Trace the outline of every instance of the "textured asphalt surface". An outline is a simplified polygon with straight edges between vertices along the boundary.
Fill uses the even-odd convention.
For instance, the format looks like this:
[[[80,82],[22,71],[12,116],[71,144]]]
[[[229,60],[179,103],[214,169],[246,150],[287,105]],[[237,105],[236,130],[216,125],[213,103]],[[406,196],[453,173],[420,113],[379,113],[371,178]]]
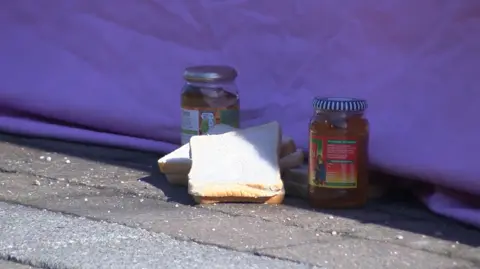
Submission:
[[[173,268],[303,268],[310,267],[291,262],[281,261],[275,259],[227,250],[195,243],[176,240],[163,234],[149,232],[142,229],[135,229],[116,224],[98,222],[25,207],[0,203],[0,249],[7,252],[21,262],[27,262],[34,266],[56,268],[83,268],[87,269],[110,268]]]
[[[48,269],[69,268],[307,268],[364,268],[371,269],[398,268],[453,269],[480,268],[480,231],[433,214],[421,206],[398,196],[373,201],[363,210],[311,211],[304,201],[288,198],[282,206],[242,204],[222,204],[207,206],[194,206],[184,187],[171,187],[157,170],[156,161],[159,156],[155,154],[0,134],[0,226],[0,268],[41,268]]]
[[[0,260],[0,268],[3,269],[39,269],[38,267],[36,268],[31,266],[18,263],[10,261],[4,260]]]

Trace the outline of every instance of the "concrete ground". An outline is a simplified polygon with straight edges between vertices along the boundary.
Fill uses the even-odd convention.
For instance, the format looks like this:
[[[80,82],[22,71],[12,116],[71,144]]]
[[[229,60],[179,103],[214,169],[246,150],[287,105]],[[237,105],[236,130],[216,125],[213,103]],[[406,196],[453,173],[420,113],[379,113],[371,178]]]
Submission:
[[[290,198],[281,206],[242,204],[222,204],[207,206],[194,206],[184,187],[171,187],[157,170],[155,154],[0,134],[0,269],[33,268],[295,268],[358,268],[377,269],[392,268],[453,269],[480,268],[480,231],[430,213],[418,204],[395,197],[371,202],[364,210],[313,211],[301,200]]]

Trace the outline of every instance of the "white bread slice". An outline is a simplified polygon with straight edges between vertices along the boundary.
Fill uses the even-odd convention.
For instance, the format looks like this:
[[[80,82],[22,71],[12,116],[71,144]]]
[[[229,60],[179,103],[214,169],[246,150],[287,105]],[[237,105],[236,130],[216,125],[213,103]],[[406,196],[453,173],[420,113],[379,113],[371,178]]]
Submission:
[[[280,158],[279,165],[281,169],[281,171],[285,171],[284,170],[298,167],[302,165],[304,161],[304,154],[302,150],[298,148],[295,152],[287,155],[282,158]]]
[[[281,157],[279,161],[280,171],[284,171],[288,169],[296,168],[302,165],[304,160],[304,155],[303,150],[299,149],[294,152],[282,158]],[[188,186],[188,173],[174,173],[164,172],[168,182],[172,184],[177,185]]]
[[[190,148],[189,143],[182,145],[181,147],[162,157],[158,160],[158,164],[159,168],[162,173],[167,174],[167,179],[171,184],[180,185],[185,185],[188,183],[186,181],[178,180],[182,174],[186,177],[190,170],[191,166],[190,152]],[[285,157],[291,154],[296,152],[296,146],[292,138],[285,136],[282,139],[282,143],[280,153],[280,157]],[[230,131],[239,130],[230,126],[222,124],[218,124],[211,129],[208,134],[220,134],[225,133]],[[283,161],[290,167],[290,163],[295,160]],[[168,176],[172,174],[175,174],[175,176]],[[170,179],[175,179],[172,181],[168,180]]]
[[[183,174],[190,169],[191,165],[191,161],[189,157],[190,148],[188,143],[181,146],[181,147],[162,157],[158,160],[158,164],[159,168],[162,173],[179,173]]]
[[[182,174],[187,175],[191,167],[190,152],[190,147],[188,143],[170,153],[164,156],[158,160],[158,164],[159,168],[162,173],[171,174]],[[210,130],[207,135],[214,134],[221,134],[234,130],[236,129],[228,125],[222,124],[217,124]]]
[[[291,137],[283,135],[282,136],[282,143],[280,153],[280,157],[282,158],[290,154],[294,153],[297,149],[296,145],[294,141]]]
[[[308,165],[305,164],[301,166],[296,168],[285,170],[282,174],[283,179],[286,192],[287,195],[306,199],[308,195]]]
[[[230,202],[248,202],[279,203],[283,201],[284,189],[280,173],[279,158],[281,139],[281,130],[278,122],[271,122],[259,126],[218,135],[198,136],[192,137],[190,141],[192,165],[189,175],[188,191],[198,203]]]
[[[188,174],[167,173],[166,174],[165,172],[165,176],[167,180],[170,184],[184,186],[188,186]]]

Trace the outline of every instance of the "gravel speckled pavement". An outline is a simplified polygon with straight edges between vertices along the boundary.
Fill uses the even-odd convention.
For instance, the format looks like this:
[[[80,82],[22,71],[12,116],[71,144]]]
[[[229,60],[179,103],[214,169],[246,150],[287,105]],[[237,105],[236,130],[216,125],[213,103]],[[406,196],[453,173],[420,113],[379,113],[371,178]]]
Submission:
[[[13,261],[0,260],[0,268],[3,269],[38,269],[40,268],[31,267],[31,266],[18,263],[12,262]]]
[[[373,201],[363,210],[314,211],[309,209],[305,202],[289,197],[284,205],[274,206],[247,204],[222,204],[207,206],[194,206],[185,188],[170,186],[157,170],[156,161],[159,156],[155,154],[34,138],[24,138],[0,133],[0,269],[47,268],[57,269],[70,268],[266,268],[355,268],[378,269],[391,268],[454,269],[480,268],[480,234],[478,230],[432,214],[416,203],[393,199]]]

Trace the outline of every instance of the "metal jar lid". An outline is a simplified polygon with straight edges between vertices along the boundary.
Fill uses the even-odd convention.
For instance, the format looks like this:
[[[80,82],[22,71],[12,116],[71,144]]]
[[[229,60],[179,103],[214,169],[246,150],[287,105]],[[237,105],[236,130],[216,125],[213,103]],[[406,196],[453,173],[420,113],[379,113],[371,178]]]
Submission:
[[[226,82],[235,80],[237,76],[237,72],[234,68],[229,66],[213,65],[206,65],[202,66],[197,66],[187,67],[184,72],[183,76],[185,80],[192,82]]]
[[[364,112],[367,108],[367,103],[364,99],[350,98],[320,97],[315,97],[313,101],[313,108],[316,110],[332,111],[347,112]]]

